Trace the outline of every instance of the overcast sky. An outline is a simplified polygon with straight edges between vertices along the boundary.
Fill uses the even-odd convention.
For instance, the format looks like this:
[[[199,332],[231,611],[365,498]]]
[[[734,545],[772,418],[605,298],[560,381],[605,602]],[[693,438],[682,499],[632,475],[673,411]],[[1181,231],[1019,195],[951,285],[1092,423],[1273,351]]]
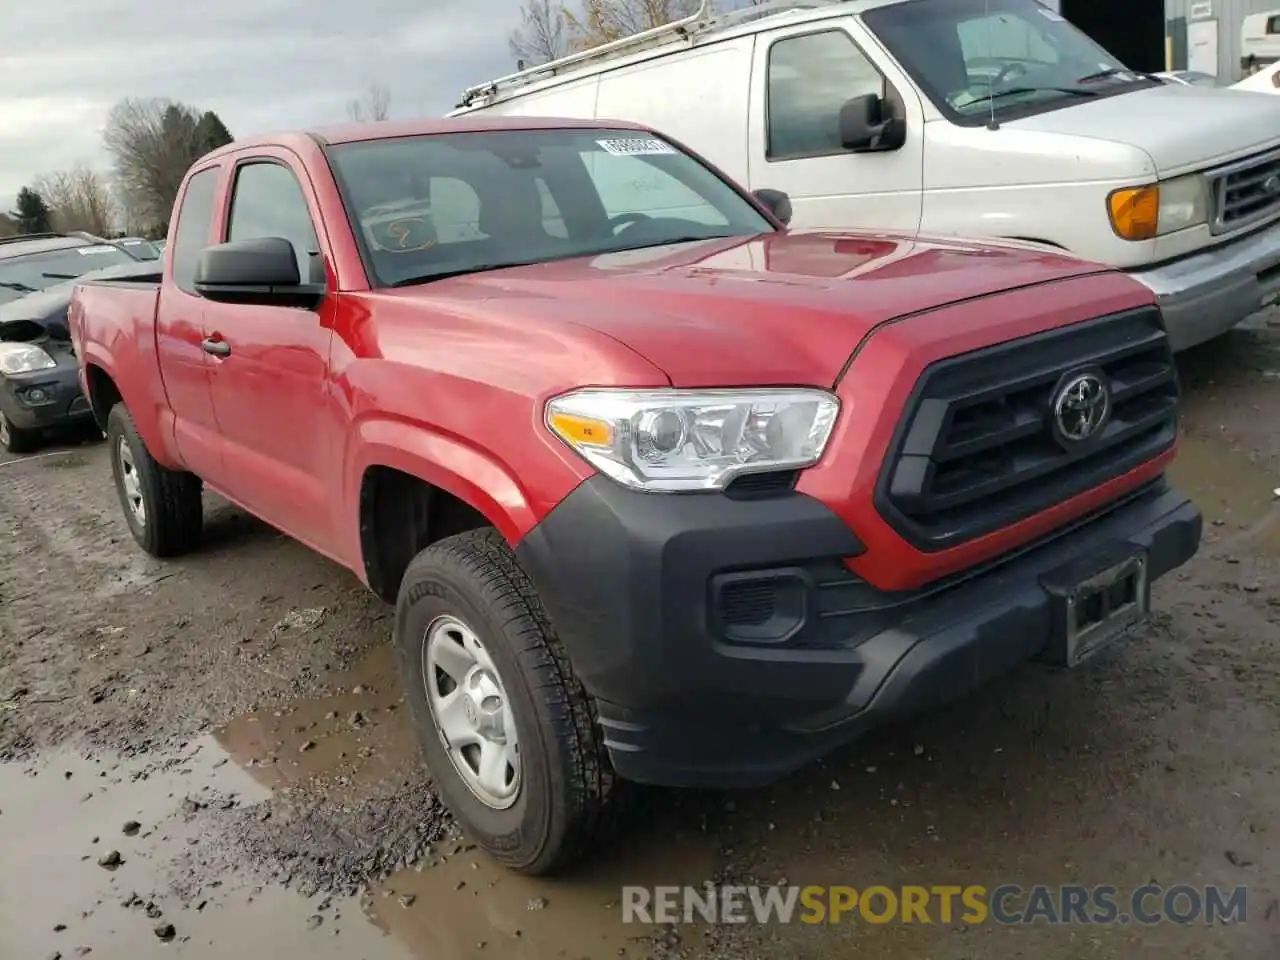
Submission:
[[[17,190],[41,171],[66,168],[80,161],[105,169],[110,165],[101,147],[103,121],[110,106],[123,97],[165,97],[217,112],[235,136],[345,121],[347,102],[376,82],[392,90],[391,116],[440,115],[453,107],[462,88],[513,69],[506,38],[519,19],[520,0],[221,0],[199,3],[188,0],[14,0],[5,4],[0,65],[0,210],[10,210]]]

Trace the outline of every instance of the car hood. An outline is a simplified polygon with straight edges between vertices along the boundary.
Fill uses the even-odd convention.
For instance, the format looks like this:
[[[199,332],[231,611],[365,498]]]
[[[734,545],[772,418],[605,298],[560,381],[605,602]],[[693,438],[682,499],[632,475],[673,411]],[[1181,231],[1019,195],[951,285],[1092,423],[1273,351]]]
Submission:
[[[1004,123],[1005,128],[1072,136],[1128,144],[1139,148],[1149,155],[1160,177],[1172,176],[1224,163],[1280,143],[1280,98],[1241,95],[1240,91],[1173,84],[1162,84],[1151,88],[1079,102],[1069,107]]]
[[[490,312],[535,323],[587,327],[624,344],[662,370],[675,386],[733,386],[759,383],[832,385],[859,342],[881,323],[960,301],[1107,270],[1034,244],[980,242],[924,237],[913,239],[878,233],[810,232],[670,245],[468,275],[394,291],[397,296],[429,298],[437,309]]]
[[[0,339],[6,339],[6,330],[13,339],[13,331],[24,331],[33,323],[46,328],[58,339],[67,339],[65,316],[77,283],[93,280],[126,279],[142,279],[152,277],[159,264],[139,264],[121,264],[88,272],[72,280],[64,281],[4,303],[0,303]],[[18,338],[26,340],[31,338],[24,332]]]

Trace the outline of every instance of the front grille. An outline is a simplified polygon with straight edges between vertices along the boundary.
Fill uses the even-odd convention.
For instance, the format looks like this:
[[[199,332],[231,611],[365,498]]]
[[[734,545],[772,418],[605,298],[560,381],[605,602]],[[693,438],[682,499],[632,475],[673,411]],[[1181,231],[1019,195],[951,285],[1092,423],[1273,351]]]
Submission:
[[[1208,174],[1213,202],[1212,230],[1215,234],[1235,231],[1280,215],[1280,151],[1252,157]]]
[[[1155,307],[1100,318],[930,364],[914,389],[877,483],[877,510],[904,538],[922,550],[942,550],[1010,525],[1093,488],[1144,463],[1171,447],[1176,440],[1178,383],[1163,324]],[[1058,440],[1051,408],[1060,385],[1075,372],[1092,372],[1111,389],[1111,414],[1099,432],[1082,443]]]

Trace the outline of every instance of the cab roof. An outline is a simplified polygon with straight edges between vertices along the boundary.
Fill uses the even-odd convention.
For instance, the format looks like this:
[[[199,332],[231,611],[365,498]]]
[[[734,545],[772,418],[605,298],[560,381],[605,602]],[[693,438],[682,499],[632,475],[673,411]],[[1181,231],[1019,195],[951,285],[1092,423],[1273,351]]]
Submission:
[[[33,234],[0,239],[0,259],[8,259],[31,254],[67,249],[89,245],[95,245],[93,241],[73,236],[58,234]]]

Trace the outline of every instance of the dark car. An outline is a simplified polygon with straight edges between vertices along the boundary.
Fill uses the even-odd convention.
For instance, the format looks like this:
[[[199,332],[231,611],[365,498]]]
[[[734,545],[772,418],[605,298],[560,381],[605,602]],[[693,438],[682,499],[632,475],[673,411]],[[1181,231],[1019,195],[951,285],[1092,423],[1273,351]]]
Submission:
[[[147,276],[158,269],[158,263],[143,263],[113,244],[73,235],[39,235],[0,240],[0,448],[13,453],[28,452],[37,446],[45,430],[90,422],[91,415],[76,378],[76,361],[67,328],[66,311],[78,279]]]

